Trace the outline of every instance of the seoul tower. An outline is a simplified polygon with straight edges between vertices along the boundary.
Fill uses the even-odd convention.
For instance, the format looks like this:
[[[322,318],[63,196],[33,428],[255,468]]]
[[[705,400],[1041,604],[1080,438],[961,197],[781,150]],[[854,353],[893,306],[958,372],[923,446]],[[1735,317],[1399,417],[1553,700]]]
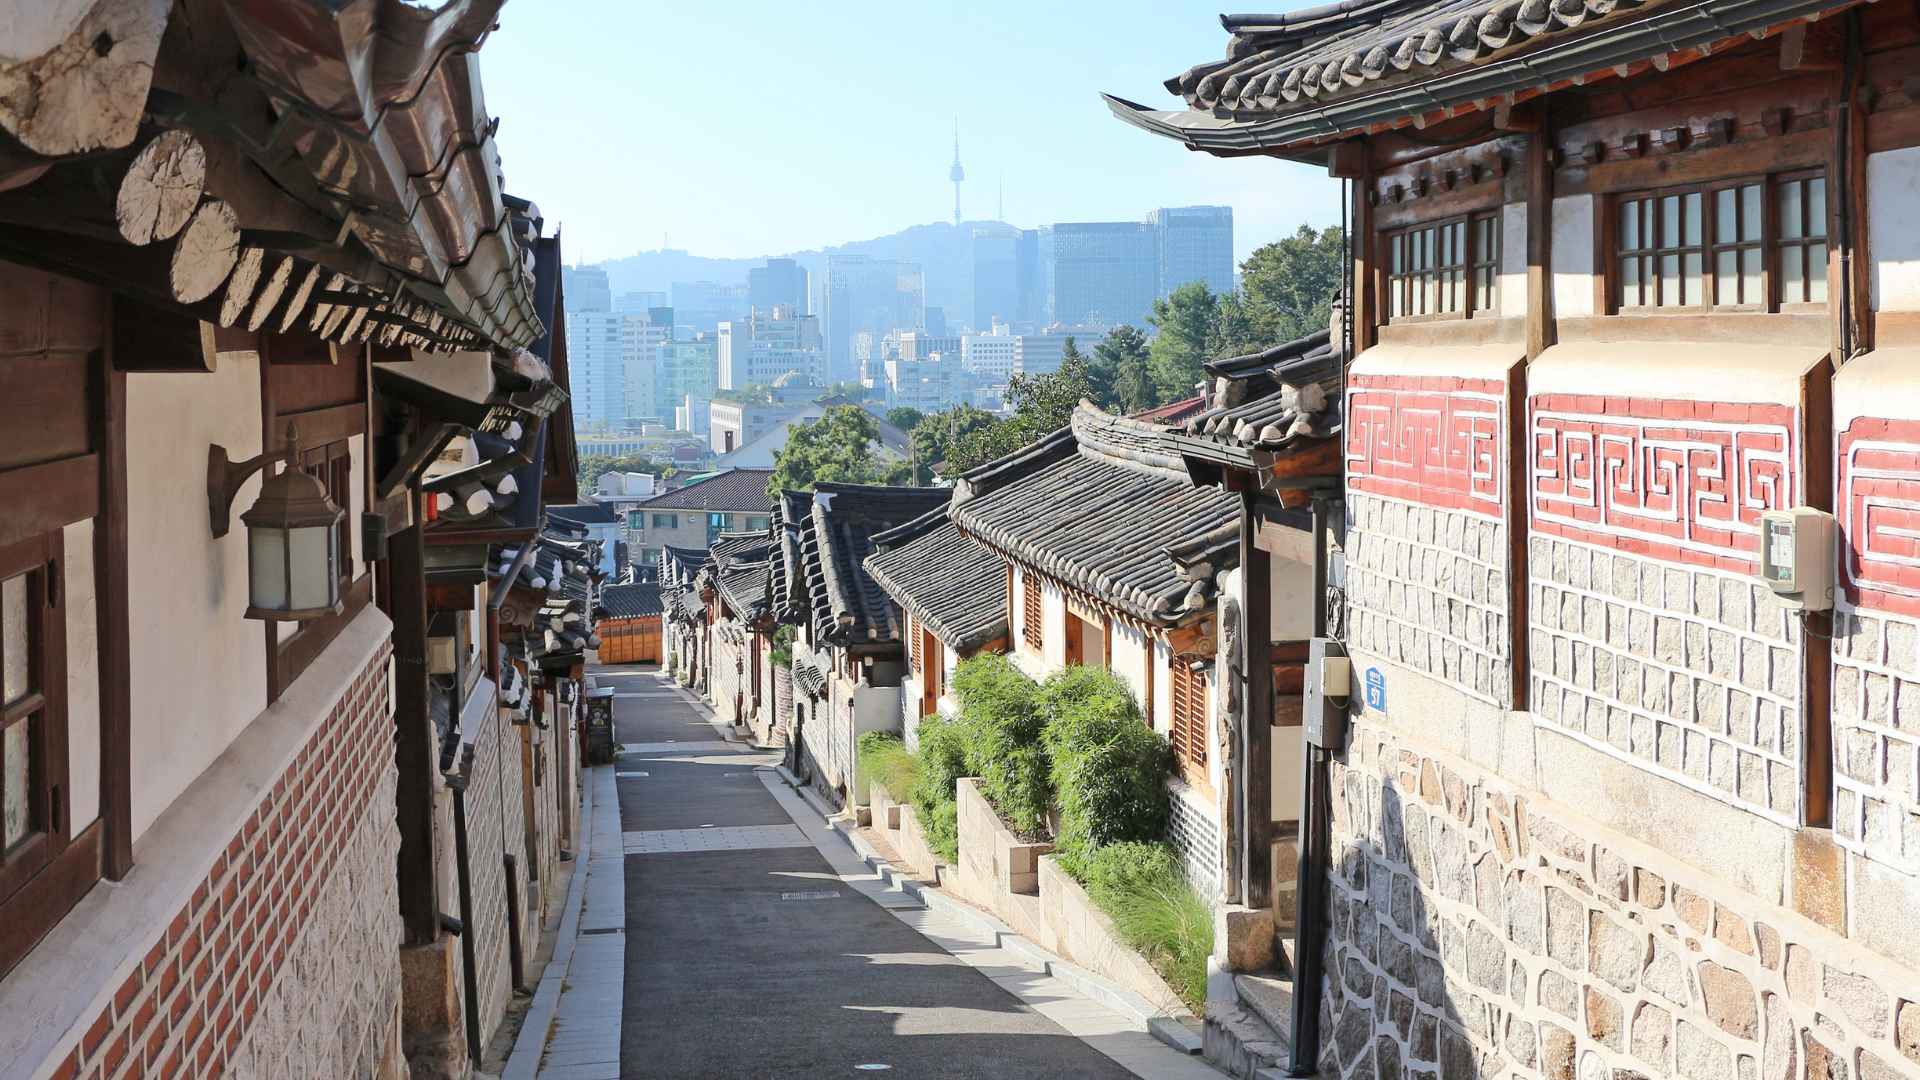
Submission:
[[[964,170],[961,164],[959,152],[957,118],[954,127],[954,156],[949,175],[954,187],[954,223],[956,227],[960,226],[962,221],[960,195],[960,185],[965,175]]]

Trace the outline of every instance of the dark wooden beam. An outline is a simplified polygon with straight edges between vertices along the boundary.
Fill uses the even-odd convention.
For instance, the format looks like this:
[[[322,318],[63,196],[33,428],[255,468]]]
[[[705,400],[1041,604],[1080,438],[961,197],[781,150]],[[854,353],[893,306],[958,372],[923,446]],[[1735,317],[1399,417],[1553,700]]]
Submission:
[[[97,516],[100,510],[100,473],[102,466],[99,454],[84,454],[55,461],[0,471],[0,505],[8,509],[0,517],[0,547],[60,529],[66,525]]]
[[[427,666],[428,612],[424,571],[424,531],[417,525],[394,536],[389,544],[394,658],[397,785],[397,823],[401,834],[398,864],[398,891],[406,944],[432,944],[439,936],[439,905],[436,882],[438,863],[434,843],[435,734],[430,717]]]
[[[1543,113],[1538,128],[1528,140],[1527,211],[1527,361],[1531,362],[1554,343],[1552,300],[1551,245],[1553,174],[1551,159],[1552,135]]]
[[[1256,909],[1272,905],[1272,850],[1275,833],[1272,817],[1273,687],[1271,660],[1271,555],[1258,545],[1258,520],[1254,491],[1242,492],[1239,549],[1243,594],[1240,667],[1246,684],[1243,699],[1244,753],[1239,781],[1243,845],[1241,855],[1243,904]]]
[[[122,880],[133,868],[131,817],[131,745],[130,621],[127,512],[126,377],[110,349],[94,354],[99,507],[94,529],[94,548],[101,742],[100,765],[102,873],[110,880]]]
[[[216,370],[218,350],[212,324],[176,310],[149,304],[126,294],[115,292],[110,302],[110,333],[116,369],[120,371],[209,373]]]

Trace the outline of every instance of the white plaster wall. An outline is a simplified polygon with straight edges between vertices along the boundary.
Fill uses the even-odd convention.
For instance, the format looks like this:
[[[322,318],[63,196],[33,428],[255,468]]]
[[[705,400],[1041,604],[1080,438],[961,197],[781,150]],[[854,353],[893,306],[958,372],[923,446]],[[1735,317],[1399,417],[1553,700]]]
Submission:
[[[1552,221],[1553,316],[1558,319],[1593,315],[1593,227],[1594,199],[1592,195],[1563,196],[1553,200]]]
[[[1171,670],[1172,654],[1170,646],[1164,642],[1156,640],[1153,644],[1154,684],[1154,729],[1164,735],[1169,731],[1172,710],[1171,695]]]
[[[210,442],[220,444],[235,461],[262,451],[258,354],[223,351],[215,373],[130,374],[127,378],[127,426],[131,717],[132,829],[135,842],[165,809],[266,705],[265,639],[261,623],[243,618],[249,594],[246,533],[237,516],[254,503],[260,484],[258,473],[242,484],[233,502],[234,522],[227,536],[215,540],[208,527],[205,460]]]
[[[1112,663],[1114,672],[1129,686],[1144,712],[1147,708],[1148,671],[1151,660],[1147,636],[1136,628],[1122,624],[1114,624],[1113,632]]]
[[[366,510],[366,485],[359,480],[367,466],[365,435],[356,435],[347,440],[352,473],[357,478],[351,485],[347,524],[353,563],[352,577],[356,580],[367,568],[366,552],[360,538],[360,526],[361,516]]]
[[[1498,279],[1498,291],[1499,315],[1504,318],[1522,317],[1526,314],[1527,294],[1527,217],[1525,203],[1514,203],[1503,206],[1501,221],[1501,254]]]
[[[1876,310],[1920,310],[1920,146],[1867,155],[1866,166],[1872,303]]]
[[[66,613],[69,820],[70,834],[76,835],[98,818],[101,741],[99,697],[99,664],[93,523],[90,519],[65,526],[62,600]]]
[[[1045,670],[1050,673],[1066,666],[1066,602],[1064,593],[1050,582],[1043,582],[1042,595],[1042,613],[1044,662]]]
[[[1313,565],[1275,557],[1270,562],[1270,625],[1269,636],[1271,641],[1297,641],[1309,638],[1313,635],[1314,612]]]

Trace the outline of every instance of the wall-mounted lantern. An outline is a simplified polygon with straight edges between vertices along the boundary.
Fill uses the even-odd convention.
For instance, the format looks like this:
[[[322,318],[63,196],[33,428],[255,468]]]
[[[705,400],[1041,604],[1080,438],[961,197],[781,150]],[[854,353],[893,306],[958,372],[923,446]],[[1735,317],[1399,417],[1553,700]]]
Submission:
[[[305,621],[343,611],[338,581],[341,563],[340,528],[346,512],[332,502],[319,479],[292,467],[266,479],[253,507],[239,517],[248,532],[250,602],[246,618],[279,621]],[[209,496],[212,531],[217,538],[227,533],[233,494],[246,478],[275,461],[295,461],[296,434],[290,425],[286,451],[263,454],[239,463],[230,463],[222,446],[211,447],[209,466]]]

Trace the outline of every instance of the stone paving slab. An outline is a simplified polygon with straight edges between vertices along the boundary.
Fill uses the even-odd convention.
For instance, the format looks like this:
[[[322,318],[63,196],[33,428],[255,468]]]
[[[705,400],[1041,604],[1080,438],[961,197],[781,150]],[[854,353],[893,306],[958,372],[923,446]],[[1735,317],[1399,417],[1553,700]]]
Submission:
[[[624,854],[631,855],[717,851],[729,851],[810,846],[810,841],[794,825],[759,825],[755,826],[718,826],[708,829],[677,829],[630,832],[623,834]]]

